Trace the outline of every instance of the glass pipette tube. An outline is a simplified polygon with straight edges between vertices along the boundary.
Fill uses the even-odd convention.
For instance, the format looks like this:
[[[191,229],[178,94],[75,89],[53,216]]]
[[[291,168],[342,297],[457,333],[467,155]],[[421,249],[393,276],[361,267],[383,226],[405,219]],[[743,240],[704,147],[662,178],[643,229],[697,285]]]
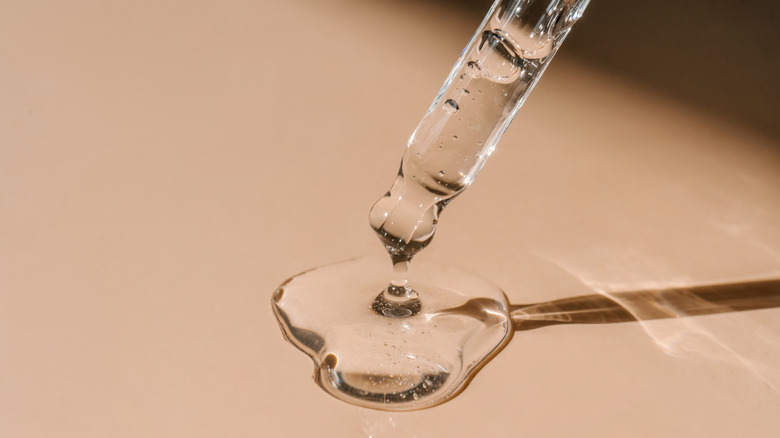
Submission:
[[[430,242],[434,234],[439,215],[446,204],[470,185],[551,60],[572,26],[582,14],[589,0],[497,0],[467,46],[408,142],[397,177],[388,193],[377,201],[370,211],[370,224],[383,242],[395,266],[393,279],[388,290],[390,296],[415,298],[406,284],[406,268],[412,257]]]

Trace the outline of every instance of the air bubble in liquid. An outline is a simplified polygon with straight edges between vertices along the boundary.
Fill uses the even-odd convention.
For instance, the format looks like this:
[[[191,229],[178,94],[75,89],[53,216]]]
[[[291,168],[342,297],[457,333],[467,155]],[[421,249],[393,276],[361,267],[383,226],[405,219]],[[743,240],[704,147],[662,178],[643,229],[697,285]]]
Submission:
[[[452,115],[458,112],[459,108],[458,104],[453,100],[449,99],[445,101],[444,106],[445,111],[450,114]]]
[[[502,34],[488,30],[483,32],[477,51],[479,58],[478,66],[481,68],[480,72],[483,77],[493,82],[504,84],[508,84],[513,82],[519,78],[521,72],[522,58],[518,55],[510,42]]]
[[[481,77],[481,68],[477,62],[475,61],[469,61],[467,64],[467,70],[468,74],[472,77],[477,78]]]

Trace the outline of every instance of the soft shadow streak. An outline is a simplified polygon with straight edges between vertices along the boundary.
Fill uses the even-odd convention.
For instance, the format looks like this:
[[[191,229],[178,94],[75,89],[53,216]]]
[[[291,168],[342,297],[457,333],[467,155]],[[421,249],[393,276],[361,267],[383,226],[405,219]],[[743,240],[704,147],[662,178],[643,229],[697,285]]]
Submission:
[[[524,331],[546,326],[562,324],[600,324],[675,318],[780,307],[780,279],[753,282],[722,284],[655,290],[647,290],[612,293],[608,296],[598,294],[575,297],[528,305],[510,305],[510,311],[515,331]]]

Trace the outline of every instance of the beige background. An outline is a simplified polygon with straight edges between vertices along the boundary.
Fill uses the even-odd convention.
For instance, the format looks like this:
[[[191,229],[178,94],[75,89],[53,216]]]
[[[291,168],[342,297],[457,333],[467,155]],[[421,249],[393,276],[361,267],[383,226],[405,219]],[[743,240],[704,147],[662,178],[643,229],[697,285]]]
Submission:
[[[269,308],[270,293],[288,276],[317,265],[383,251],[367,224],[367,209],[392,181],[405,142],[480,18],[479,13],[439,3],[332,1],[21,1],[0,3],[0,437],[95,437],[334,436],[345,437],[774,436],[780,423],[780,309],[634,324],[553,327],[520,333],[455,401],[423,412],[392,414],[359,409],[333,400],[311,382],[311,361],[283,340]],[[724,111],[710,111],[568,54],[566,44],[473,187],[446,210],[435,243],[419,257],[469,267],[502,286],[514,303],[527,303],[602,291],[780,277],[780,152],[776,136]]]

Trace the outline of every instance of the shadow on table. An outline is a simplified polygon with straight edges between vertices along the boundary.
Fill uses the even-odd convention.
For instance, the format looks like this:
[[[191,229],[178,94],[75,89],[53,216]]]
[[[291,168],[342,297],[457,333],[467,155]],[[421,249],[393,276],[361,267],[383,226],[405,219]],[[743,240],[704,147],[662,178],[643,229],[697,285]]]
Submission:
[[[662,289],[633,291],[588,295],[526,305],[510,305],[510,311],[515,331],[524,331],[546,326],[564,324],[601,324],[676,318],[780,307],[780,279],[758,281]]]
[[[778,103],[780,99],[780,87],[775,85],[780,65],[780,41],[778,37],[776,19],[780,10],[780,2],[770,0],[732,1],[690,0],[686,1],[666,0],[643,2],[616,0],[591,1],[582,19],[578,22],[558,56],[571,59],[630,80],[673,98],[693,104],[702,110],[739,123],[772,139],[780,139],[780,124],[778,120]],[[473,16],[475,27],[494,0],[426,0],[426,2]],[[417,1],[401,0],[414,6]]]

